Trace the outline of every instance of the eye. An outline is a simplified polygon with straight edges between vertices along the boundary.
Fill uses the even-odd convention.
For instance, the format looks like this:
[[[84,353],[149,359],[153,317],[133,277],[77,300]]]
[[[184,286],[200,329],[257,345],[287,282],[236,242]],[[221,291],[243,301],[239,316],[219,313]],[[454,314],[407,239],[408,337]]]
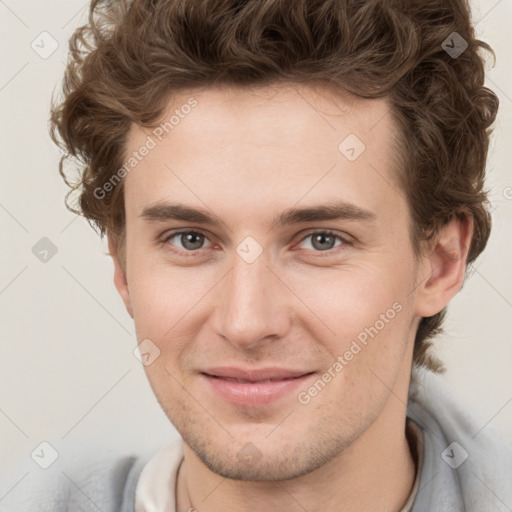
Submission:
[[[315,231],[307,234],[300,242],[303,243],[310,238],[311,244],[312,249],[318,252],[324,252],[349,243],[349,242],[342,237],[330,231]],[[341,242],[335,245],[336,239]]]
[[[169,234],[163,239],[162,243],[165,244],[177,245],[172,242],[175,238],[181,246],[181,248],[178,244],[178,248],[179,249],[186,252],[194,252],[202,248],[204,242],[208,238],[203,234],[196,231],[180,231]]]

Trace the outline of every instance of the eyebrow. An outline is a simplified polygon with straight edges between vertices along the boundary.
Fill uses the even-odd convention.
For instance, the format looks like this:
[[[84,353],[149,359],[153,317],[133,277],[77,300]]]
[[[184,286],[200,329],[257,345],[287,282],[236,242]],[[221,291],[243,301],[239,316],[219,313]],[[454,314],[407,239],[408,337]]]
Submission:
[[[375,221],[377,217],[374,212],[352,204],[340,201],[332,201],[324,204],[298,208],[294,207],[286,210],[275,217],[271,222],[272,229],[283,226],[316,221],[341,220]],[[179,203],[173,203],[162,201],[145,207],[140,215],[145,220],[149,222],[157,222],[171,220],[176,220],[207,225],[218,228],[222,223],[217,217],[205,209],[195,208]]]

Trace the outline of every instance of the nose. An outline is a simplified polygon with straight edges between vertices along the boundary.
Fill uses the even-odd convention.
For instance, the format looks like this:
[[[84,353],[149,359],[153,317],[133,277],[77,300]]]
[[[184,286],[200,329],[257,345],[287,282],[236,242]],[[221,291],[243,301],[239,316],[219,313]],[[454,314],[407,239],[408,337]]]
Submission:
[[[221,282],[217,289],[214,317],[214,326],[216,333],[228,340],[234,346],[248,350],[254,349],[263,344],[286,336],[290,328],[293,315],[291,309],[293,305],[289,291],[268,265],[267,259],[262,255],[250,264],[239,256],[235,255],[232,269]]]

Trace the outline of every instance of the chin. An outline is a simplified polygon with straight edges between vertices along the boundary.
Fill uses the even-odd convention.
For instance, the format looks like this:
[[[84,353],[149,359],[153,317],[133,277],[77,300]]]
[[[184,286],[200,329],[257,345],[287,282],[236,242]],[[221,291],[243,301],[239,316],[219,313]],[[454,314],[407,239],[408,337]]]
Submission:
[[[244,443],[232,443],[232,449],[226,449],[226,445],[220,446],[210,442],[201,442],[197,444],[192,440],[185,441],[191,449],[209,470],[222,477],[240,481],[256,481],[265,482],[290,480],[310,473],[324,465],[340,453],[340,447],[334,444],[326,443],[314,444],[314,441],[308,445],[298,441],[295,445],[290,444],[274,446],[267,441],[267,446],[259,448],[251,442]]]

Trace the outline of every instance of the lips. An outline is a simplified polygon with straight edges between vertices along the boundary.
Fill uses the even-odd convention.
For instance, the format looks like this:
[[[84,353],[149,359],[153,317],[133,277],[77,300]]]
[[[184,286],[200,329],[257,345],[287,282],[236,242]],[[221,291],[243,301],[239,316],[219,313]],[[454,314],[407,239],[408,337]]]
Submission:
[[[265,405],[284,397],[311,377],[314,372],[281,368],[246,369],[231,367],[218,367],[208,369],[201,373],[201,377],[208,385],[209,390],[227,401],[239,406],[254,407]]]
[[[278,381],[300,377],[311,372],[306,370],[304,371],[279,368],[247,369],[243,369],[234,367],[217,367],[203,371],[208,375],[221,378],[228,380],[247,382]]]

